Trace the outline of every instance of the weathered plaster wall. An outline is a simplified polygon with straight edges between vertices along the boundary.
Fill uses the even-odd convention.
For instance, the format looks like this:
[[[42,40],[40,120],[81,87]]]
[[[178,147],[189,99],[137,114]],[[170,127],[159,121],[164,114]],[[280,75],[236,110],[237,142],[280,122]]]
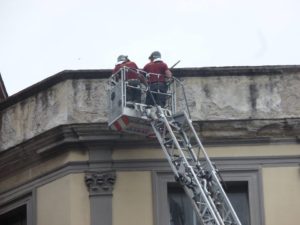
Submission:
[[[68,107],[68,113],[67,123],[78,123],[101,122],[107,122],[107,79],[99,79],[89,80],[85,80],[72,80],[68,81],[70,94],[69,95],[66,103]]]
[[[212,77],[200,77],[181,78],[185,85],[188,102],[192,113],[192,117],[196,120],[212,120],[245,119],[288,118],[300,116],[300,102],[299,104],[300,94],[299,88],[300,82],[300,73],[296,74],[289,74],[265,76],[234,76]]]
[[[22,101],[2,111],[1,116],[2,123],[0,139],[1,149],[5,149],[44,131],[51,128],[65,123],[67,119],[67,103],[66,105],[68,94],[67,89],[67,82],[63,82]]]
[[[106,79],[86,79],[84,80],[68,80],[57,84],[9,107],[5,109],[1,112],[0,147],[0,151],[6,149],[31,138],[43,132],[60,125],[76,123],[102,122],[106,122],[106,107],[107,103],[106,98]]]
[[[185,85],[188,102],[194,120],[232,120],[255,119],[276,119],[300,117],[300,92],[297,87],[300,87],[300,72],[286,73],[283,72],[279,74],[253,75],[246,74],[219,76],[189,76],[188,72],[186,75],[180,78]],[[0,151],[7,149],[42,133],[57,126],[66,124],[103,122],[107,122],[107,99],[106,95],[107,79],[90,79],[70,79],[64,80],[48,87],[43,90],[4,108],[1,112],[0,127]],[[183,98],[179,96],[181,105]]]

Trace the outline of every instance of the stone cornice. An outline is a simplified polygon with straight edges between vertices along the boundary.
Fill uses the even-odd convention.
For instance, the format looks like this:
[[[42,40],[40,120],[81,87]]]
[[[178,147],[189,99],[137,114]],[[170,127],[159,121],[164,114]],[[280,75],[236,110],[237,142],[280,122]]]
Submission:
[[[194,121],[193,124],[203,142],[208,145],[214,145],[219,143],[223,145],[231,145],[245,143],[260,143],[285,142],[290,141],[295,142],[299,142],[300,134],[300,118],[287,118],[289,119],[241,120],[204,121]],[[99,144],[110,147],[133,144],[138,147],[146,145],[158,144],[156,138],[150,139],[146,137],[117,132],[109,129],[107,123],[84,123],[80,124],[75,124],[61,125],[34,137],[27,141],[6,150],[0,153],[0,156],[7,151],[12,151],[20,149],[30,149],[34,151],[38,154],[43,154],[59,147],[67,145],[90,144]]]
[[[225,127],[228,120],[257,120],[263,119],[292,120],[300,116],[299,103],[300,93],[298,89],[300,82],[300,72],[298,73],[300,66],[265,66],[261,67],[228,67],[206,68],[180,68],[173,71],[175,76],[187,76],[181,79],[185,86],[187,102],[193,119],[201,125],[203,121],[214,121],[219,124],[218,120],[225,120]],[[107,77],[111,74],[111,70],[81,70],[71,71],[67,70],[46,79],[8,98],[0,104],[0,151],[4,151],[29,140],[62,124],[89,123],[103,123],[107,121],[108,110],[107,93]],[[216,136],[215,140],[219,140],[219,136],[239,138],[239,129],[242,133],[241,142],[245,132],[252,134],[252,127],[248,128],[243,125],[238,129],[233,126],[234,134],[230,134],[231,128],[213,132]],[[288,132],[289,122],[278,122],[279,131],[283,129]],[[262,124],[263,129],[260,133],[259,138],[265,135],[270,128],[267,121],[266,126]],[[208,134],[211,130],[204,128],[202,134],[204,138],[208,135],[207,140],[214,137]],[[178,106],[183,105],[183,98],[178,97]],[[229,122],[238,128],[240,122]],[[258,136],[254,133],[254,140]],[[254,121],[249,123],[255,125]],[[192,78],[197,75],[197,79]],[[43,147],[40,151],[45,151]]]
[[[35,163],[39,163],[55,154],[60,154],[71,148],[76,149],[87,149],[92,146],[99,146],[99,149],[104,148],[113,148],[122,146],[126,146],[134,148],[149,147],[160,147],[156,138],[150,139],[142,136],[119,133],[108,129],[107,123],[93,123],[89,124],[80,124],[62,125],[54,128],[18,145],[8,149],[0,153],[0,176],[29,166]],[[197,131],[204,145],[208,146],[225,145],[240,145],[245,144],[250,145],[280,143],[300,143],[300,119],[290,119],[286,120],[269,120],[229,121],[207,121],[195,122],[194,126]]]

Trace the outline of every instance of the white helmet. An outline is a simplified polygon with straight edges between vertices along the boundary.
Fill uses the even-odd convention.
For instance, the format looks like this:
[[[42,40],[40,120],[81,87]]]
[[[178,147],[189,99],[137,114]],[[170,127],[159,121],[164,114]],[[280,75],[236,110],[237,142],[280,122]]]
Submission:
[[[119,55],[117,59],[117,62],[122,62],[127,61],[128,57],[129,56],[123,55]]]

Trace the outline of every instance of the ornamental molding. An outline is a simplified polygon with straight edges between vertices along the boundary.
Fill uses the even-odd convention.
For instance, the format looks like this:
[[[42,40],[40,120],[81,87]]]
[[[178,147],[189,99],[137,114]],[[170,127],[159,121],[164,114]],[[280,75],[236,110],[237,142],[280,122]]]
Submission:
[[[91,196],[96,195],[112,195],[113,188],[116,180],[116,175],[115,171],[87,171],[85,175],[85,183]]]

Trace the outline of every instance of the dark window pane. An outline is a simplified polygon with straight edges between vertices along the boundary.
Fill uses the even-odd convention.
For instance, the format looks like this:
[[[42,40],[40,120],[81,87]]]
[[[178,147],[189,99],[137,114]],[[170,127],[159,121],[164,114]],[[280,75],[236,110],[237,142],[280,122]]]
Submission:
[[[225,191],[236,213],[240,220],[243,225],[250,225],[250,212],[249,208],[248,189],[248,183],[246,182],[226,182]]]
[[[183,188],[176,183],[168,183],[168,197],[170,213],[170,225],[195,225],[199,224],[195,215],[194,210],[190,201],[184,192]],[[225,190],[229,199],[235,210],[243,225],[250,225],[250,216],[248,194],[248,182],[226,182]]]
[[[184,190],[178,185],[173,183],[168,185],[168,197],[170,213],[170,217],[171,221],[170,220],[170,225],[191,225],[198,224],[200,223],[196,223],[196,218],[190,201],[186,195],[185,196]]]
[[[0,224],[7,225],[27,225],[26,210],[26,205],[24,205],[17,208],[6,213],[0,215]]]

